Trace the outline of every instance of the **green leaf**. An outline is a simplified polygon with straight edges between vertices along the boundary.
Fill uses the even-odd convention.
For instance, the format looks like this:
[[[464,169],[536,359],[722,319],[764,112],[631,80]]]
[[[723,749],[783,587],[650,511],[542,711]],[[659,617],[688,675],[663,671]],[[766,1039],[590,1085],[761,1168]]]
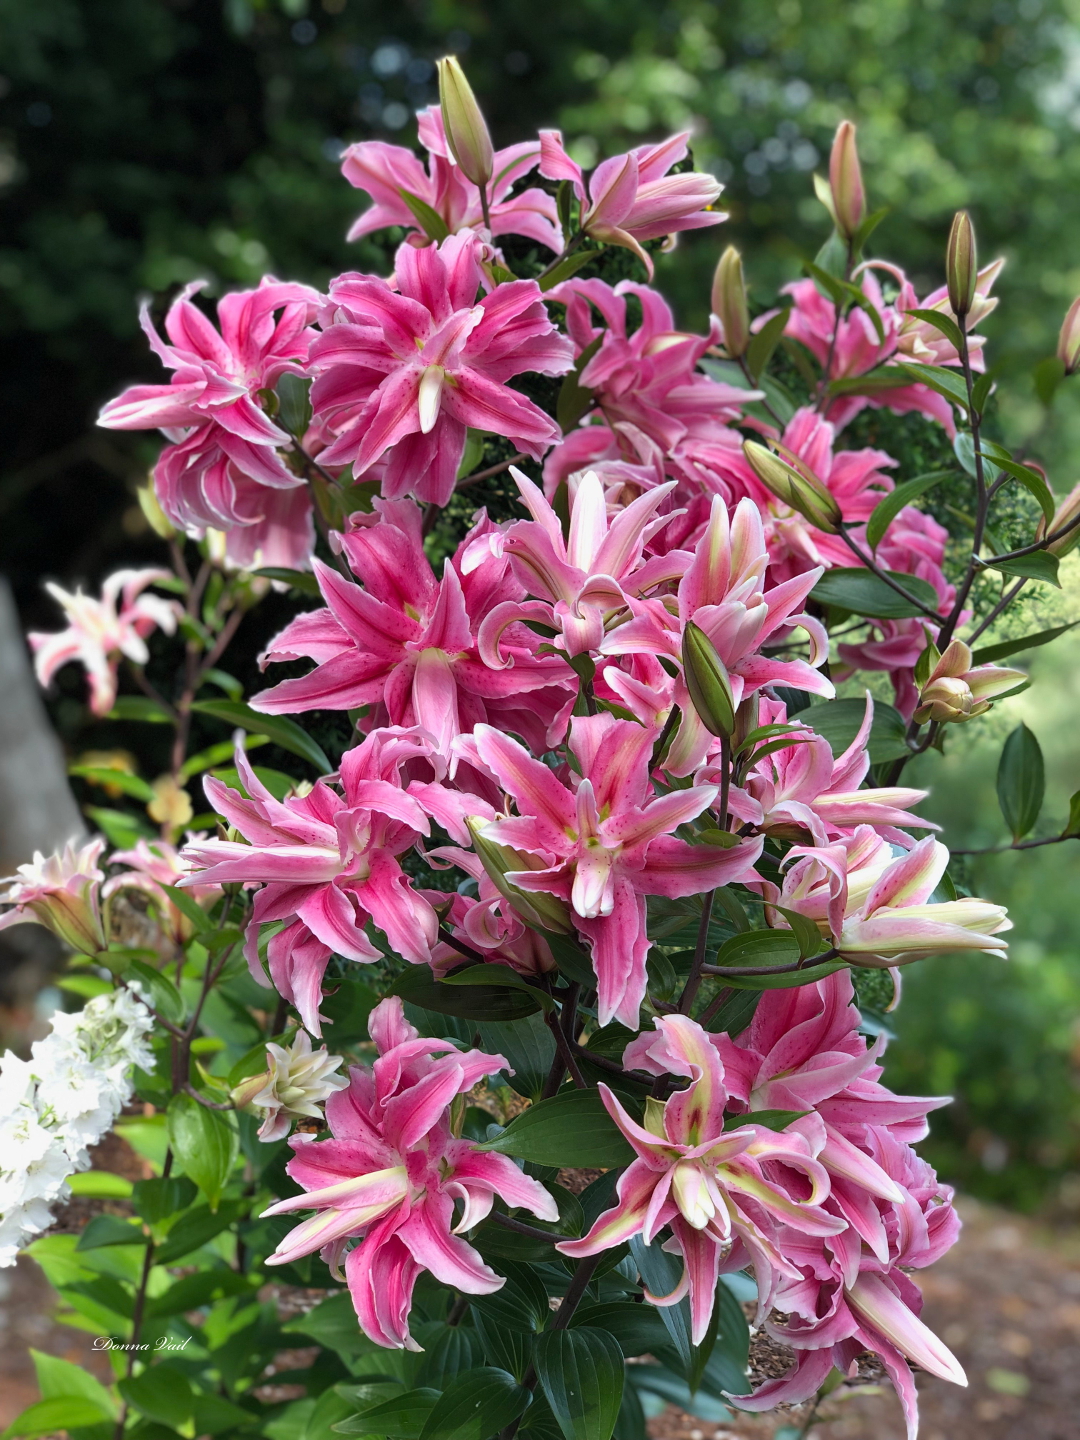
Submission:
[[[659,1241],[646,1245],[639,1234],[630,1241],[631,1255],[644,1285],[651,1293],[660,1295],[669,1294],[679,1282],[683,1272],[682,1261],[665,1251]],[[661,1321],[684,1369],[688,1369],[693,1363],[693,1347],[691,1339],[691,1318],[688,1298],[684,1298],[672,1306],[659,1307]]]
[[[973,662],[977,665],[994,663],[1000,660],[1047,644],[1078,625],[1080,621],[1076,621],[1040,632],[987,646],[981,647],[973,651]]]
[[[1045,790],[1044,761],[1036,736],[1022,723],[1008,737],[1003,748],[997,774],[997,792],[1001,811],[1015,841],[1022,839],[1035,825],[1042,806]]]
[[[185,1093],[172,1098],[167,1113],[167,1121],[170,1143],[182,1169],[199,1187],[206,1196],[211,1210],[215,1212],[239,1151],[238,1137],[235,1127],[229,1124],[222,1113],[208,1109]]]
[[[1059,386],[1065,378],[1065,364],[1058,356],[1051,356],[1037,363],[1033,369],[1032,376],[1036,394],[1043,405],[1049,407],[1053,400]]]
[[[814,706],[800,712],[798,718],[827,740],[835,756],[841,755],[853,742],[865,715],[865,700],[841,699]],[[895,707],[876,701],[869,741],[870,762],[877,764],[910,755],[906,737],[906,723]]]
[[[942,311],[931,308],[910,310],[905,313],[931,325],[949,340],[958,353],[963,349],[963,337],[954,319],[948,314]]]
[[[75,975],[60,978],[54,982],[58,988],[86,999],[94,998],[99,995],[113,993],[113,985],[92,975]]]
[[[200,1248],[238,1218],[244,1208],[240,1202],[228,1202],[219,1206],[216,1213],[211,1211],[208,1206],[200,1206],[182,1215],[172,1227],[166,1240],[157,1250],[155,1257],[157,1263],[163,1265],[173,1264],[183,1257]]]
[[[81,1397],[95,1404],[110,1418],[115,1418],[118,1411],[118,1406],[113,1396],[99,1380],[82,1367],[64,1359],[30,1348],[29,1352],[35,1367],[38,1385],[43,1399],[48,1400],[69,1397]]]
[[[125,812],[105,808],[86,806],[85,813],[94,822],[114,847],[124,849],[132,849],[140,838],[153,838],[157,833],[146,821]]]
[[[238,1428],[244,1428],[259,1424],[259,1416],[233,1403],[220,1395],[195,1393],[193,1400],[194,1432],[198,1437],[206,1434],[217,1435]]]
[[[321,593],[316,579],[313,574],[280,567],[263,567],[252,571],[253,575],[266,578],[286,584],[299,593],[311,596],[317,596]]]
[[[185,1018],[186,1008],[180,993],[169,978],[142,960],[132,960],[127,968],[127,974],[136,976],[149,992],[154,1010],[166,1020],[179,1026]]]
[[[586,265],[597,258],[597,252],[593,250],[582,250],[565,258],[549,273],[539,278],[538,283],[542,292],[546,292],[555,286],[570,278]]]
[[[450,233],[446,223],[438,212],[420,197],[399,186],[398,193],[412,212],[421,228],[430,239],[438,243],[446,239]]]
[[[94,785],[115,787],[125,794],[149,804],[154,798],[154,792],[151,786],[140,777],[113,768],[74,764],[69,766],[67,773],[87,780]]]
[[[956,472],[949,470],[938,470],[921,475],[899,485],[877,504],[867,523],[866,532],[867,544],[875,551],[892,521],[903,508],[942,481],[951,477]]]
[[[234,755],[234,747],[232,741],[225,741],[214,745],[189,758],[181,768],[178,779],[184,783],[193,776],[232,760]],[[244,750],[249,751],[269,743],[267,736],[251,734],[244,741]]]
[[[779,912],[788,921],[799,947],[800,958],[806,958],[818,953],[825,945],[817,925],[812,920],[796,911],[777,906]]]
[[[440,1396],[440,1390],[422,1387],[391,1397],[331,1426],[334,1432],[344,1434],[364,1434],[388,1437],[388,1440],[410,1440],[419,1435]]]
[[[195,712],[207,714],[248,731],[266,735],[275,744],[307,761],[321,774],[330,773],[333,767],[320,746],[295,722],[281,715],[261,715],[242,702],[213,699],[193,702],[192,708]]]
[[[104,1171],[91,1170],[70,1176],[68,1182],[72,1194],[85,1197],[106,1198],[130,1198],[135,1190],[131,1181],[119,1175]]]
[[[456,986],[476,989],[492,986],[514,989],[523,992],[536,1002],[546,1011],[552,1011],[555,1007],[552,997],[536,986],[530,985],[525,977],[506,965],[496,963],[473,965],[445,976],[441,983]]]
[[[470,1308],[487,1316],[503,1328],[522,1332],[535,1333],[542,1330],[550,1316],[547,1289],[534,1269],[527,1265],[504,1261],[499,1265],[507,1283],[498,1291],[488,1294],[470,1296]]]
[[[230,699],[241,700],[243,696],[243,686],[237,678],[217,667],[210,667],[202,672],[203,680],[215,685],[225,693]]]
[[[283,800],[297,785],[294,777],[272,768],[257,765],[252,767],[256,777],[277,800]],[[237,769],[233,766],[213,769],[210,774],[229,788],[243,792],[244,788]]]
[[[140,1225],[110,1214],[102,1214],[92,1218],[80,1234],[76,1248],[79,1252],[107,1246],[124,1245],[137,1245],[144,1246],[147,1242]]]
[[[483,1021],[478,1025],[484,1049],[489,1053],[505,1055],[514,1074],[508,1078],[512,1089],[532,1100],[539,1100],[545,1082],[554,1058],[555,1044],[552,1033],[541,1014],[537,1013],[511,1023]]]
[[[669,1336],[661,1320],[658,1307],[631,1301],[609,1301],[600,1303],[579,1305],[570,1322],[570,1329],[584,1326],[602,1330],[614,1336],[626,1358],[649,1353],[668,1342]]]
[[[967,412],[968,399],[965,381],[961,373],[944,367],[900,362],[894,367],[904,372],[913,381],[927,386]]]
[[[614,1337],[600,1329],[583,1326],[547,1332],[539,1338],[536,1348],[536,1366],[545,1395],[566,1440],[610,1440],[620,1410],[625,1374],[622,1351]]]
[[[870,236],[882,221],[890,212],[891,207],[885,206],[867,215],[864,219],[853,237],[851,243],[854,256],[860,255]]]
[[[334,1351],[348,1362],[373,1348],[357,1325],[355,1309],[348,1291],[339,1291],[321,1302],[306,1314],[298,1315],[286,1322],[281,1327],[284,1333],[308,1336],[324,1347]]]
[[[907,384],[907,378],[898,374],[896,366],[882,366],[858,376],[839,378],[829,382],[828,393],[831,397],[857,394],[876,395],[899,388]]]
[[[116,700],[107,718],[114,720],[128,720],[160,724],[173,724],[173,719],[166,707],[152,698],[141,696],[120,696]]]
[[[885,333],[881,316],[876,307],[860,288],[812,262],[804,262],[805,268],[814,280],[820,290],[837,304],[851,303],[856,305],[867,313],[874,327],[879,344],[883,344],[885,340]]]
[[[180,911],[192,924],[197,934],[202,935],[210,933],[214,928],[214,924],[207,913],[189,891],[160,882],[160,888]]]
[[[808,965],[799,970],[772,975],[762,975],[750,977],[724,977],[724,984],[734,989],[761,990],[796,988],[817,982],[845,967],[845,961],[833,960],[813,965]]]
[[[729,1128],[734,1129],[745,1123],[752,1123],[779,1132],[784,1130],[796,1120],[811,1112],[807,1111],[800,1112],[776,1109],[767,1109],[758,1111],[753,1111],[744,1116],[739,1116],[734,1120],[729,1122]]]
[[[83,1395],[65,1395],[42,1400],[28,1407],[4,1430],[0,1440],[11,1440],[15,1436],[31,1438],[108,1422],[113,1418],[112,1413]]]
[[[479,1368],[459,1374],[447,1387],[432,1409],[420,1434],[420,1440],[488,1440],[523,1413],[531,1398],[530,1393],[508,1372],[493,1368]]]
[[[298,437],[302,437],[310,424],[312,413],[310,400],[311,380],[287,371],[279,377],[276,388],[279,405],[278,416],[286,430]]]
[[[1080,790],[1071,795],[1068,819],[1062,832],[1062,836],[1080,836]]]
[[[192,1204],[197,1194],[197,1188],[189,1178],[178,1176],[152,1178],[136,1182],[131,1192],[135,1210],[144,1221],[155,1226],[165,1219]]]
[[[559,1167],[611,1167],[624,1165],[633,1159],[633,1152],[604,1107],[598,1089],[569,1090],[534,1105],[515,1118],[500,1136],[479,1146],[480,1150],[491,1150],[544,1165]]]
[[[594,393],[590,387],[580,385],[580,375],[602,343],[604,335],[600,335],[583,350],[575,362],[574,368],[564,378],[560,387],[556,403],[556,420],[564,434],[575,427],[591,405]]]
[[[572,937],[544,930],[539,930],[548,943],[560,971],[569,979],[591,988],[597,983],[589,954]]]
[[[205,1306],[213,1300],[227,1296],[242,1295],[252,1290],[252,1280],[225,1267],[197,1271],[176,1281],[163,1293],[147,1300],[145,1313],[151,1317],[162,1317],[185,1313]]]
[[[935,613],[939,602],[933,587],[921,578],[905,573],[885,572],[914,599],[909,600],[895,590],[883,579],[862,567],[839,567],[826,571],[811,592],[811,598],[824,605],[829,605],[859,615],[875,618],[907,618],[923,614],[920,604]]]
[[[991,446],[984,442],[983,453],[985,458],[989,457],[997,467],[1015,479],[1029,491],[1039,503],[1048,524],[1053,520],[1056,508],[1055,501],[1044,476],[1037,471],[1014,460],[999,446]]]
[[[743,967],[773,965],[791,965],[800,958],[800,948],[797,938],[790,930],[756,930],[738,934],[725,941],[717,953],[715,963],[719,966]]]
[[[790,316],[790,307],[780,310],[776,315],[772,316],[750,340],[745,356],[747,365],[755,382],[766,368],[782,336]]]
[[[993,569],[1010,577],[1034,579],[1061,588],[1058,576],[1059,563],[1057,558],[1044,551],[1036,551],[1029,554],[1002,561],[988,560],[983,562],[986,568]]]
[[[139,1375],[119,1380],[119,1388],[125,1400],[146,1416],[188,1436],[193,1435],[193,1392],[187,1377],[169,1364],[159,1364],[149,1368]]]
[[[475,1020],[514,1021],[535,1013],[541,1008],[531,989],[528,993],[496,983],[490,985],[481,978],[464,986],[437,980],[427,966],[410,966],[395,979],[389,993],[399,996],[406,1001],[437,1013]],[[487,970],[487,965],[470,968]]]

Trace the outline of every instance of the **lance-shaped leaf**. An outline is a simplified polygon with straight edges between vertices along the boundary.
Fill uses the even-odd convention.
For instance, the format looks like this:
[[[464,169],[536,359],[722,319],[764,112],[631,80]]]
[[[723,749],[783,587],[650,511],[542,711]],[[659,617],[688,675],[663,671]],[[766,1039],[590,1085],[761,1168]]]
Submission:
[[[1002,813],[1015,841],[1022,839],[1035,825],[1042,806],[1045,790],[1045,778],[1043,756],[1037,739],[1025,724],[1021,724],[1008,737],[1003,748],[997,775],[997,793]]]
[[[534,1105],[515,1118],[500,1136],[479,1146],[480,1150],[491,1150],[543,1165],[559,1167],[609,1167],[625,1165],[633,1159],[633,1151],[606,1110],[598,1090],[569,1090]]]
[[[925,609],[935,612],[939,602],[936,593],[928,582],[907,573],[886,572],[907,594],[901,594],[882,578],[861,567],[838,567],[826,571],[811,592],[811,598],[821,603],[859,615],[875,618],[909,618],[923,614]]]
[[[879,502],[872,513],[866,527],[866,539],[872,550],[876,549],[892,521],[904,508],[943,480],[950,478],[956,472],[949,470],[937,470],[916,477],[899,485]]]
[[[532,1396],[509,1372],[494,1368],[479,1368],[463,1372],[452,1380],[432,1409],[420,1434],[420,1440],[488,1440],[523,1413]]]
[[[228,700],[210,699],[193,702],[192,709],[197,712],[208,714],[247,731],[264,735],[282,748],[306,760],[321,774],[328,774],[333,768],[324,751],[300,725],[284,716],[260,714],[242,702]]]
[[[625,1372],[622,1351],[614,1337],[601,1329],[583,1326],[550,1331],[539,1338],[536,1348],[536,1366],[546,1398],[566,1440],[610,1440],[621,1405]]]
[[[216,1210],[239,1150],[238,1136],[235,1127],[219,1112],[208,1109],[189,1095],[182,1094],[174,1097],[169,1106],[167,1117],[169,1141],[183,1171],[196,1183],[206,1196],[211,1210]]]

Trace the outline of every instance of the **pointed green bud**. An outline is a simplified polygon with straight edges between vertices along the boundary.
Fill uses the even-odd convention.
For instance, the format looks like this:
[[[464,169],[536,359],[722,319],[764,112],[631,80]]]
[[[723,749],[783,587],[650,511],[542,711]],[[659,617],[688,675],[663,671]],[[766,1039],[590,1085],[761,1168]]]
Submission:
[[[720,320],[724,333],[724,345],[729,355],[737,359],[745,353],[750,339],[750,324],[741,256],[734,246],[728,246],[721,257],[715,272],[711,294],[712,312]]]
[[[1080,296],[1072,303],[1062,324],[1057,347],[1057,356],[1064,363],[1066,375],[1073,375],[1080,366]]]
[[[524,892],[507,879],[508,872],[547,868],[541,858],[489,840],[484,833],[488,822],[480,817],[473,816],[466,819],[475,851],[492,883],[530,927],[565,935],[576,934],[567,904],[546,892]]]
[[[230,1090],[229,1097],[235,1106],[237,1110],[242,1110],[251,1105],[253,1099],[270,1083],[272,1077],[270,1070],[265,1070],[242,1080]]]
[[[162,509],[156,495],[152,478],[137,488],[136,495],[141,511],[153,531],[162,539],[172,539],[176,534],[175,528]]]
[[[832,201],[832,211],[840,234],[847,240],[851,240],[859,230],[866,213],[866,201],[856,144],[856,127],[851,121],[843,120],[837,128],[830,157],[829,178]]]
[[[735,726],[735,710],[728,672],[715,647],[701,628],[689,620],[684,629],[682,647],[683,672],[689,694],[701,721],[713,735],[730,738]]]
[[[838,534],[842,521],[842,512],[834,496],[810,470],[793,456],[787,458],[775,453],[760,443],[748,440],[743,443],[744,455],[757,476],[768,489],[817,528],[829,534]]]
[[[466,178],[481,188],[488,186],[493,174],[494,158],[490,133],[473,91],[456,57],[447,56],[437,62],[440,103],[444,128],[450,150]]]
[[[966,211],[960,211],[954,217],[947,245],[946,264],[947,285],[950,304],[957,317],[966,316],[971,309],[975,296],[978,274],[976,242],[970,217]]]

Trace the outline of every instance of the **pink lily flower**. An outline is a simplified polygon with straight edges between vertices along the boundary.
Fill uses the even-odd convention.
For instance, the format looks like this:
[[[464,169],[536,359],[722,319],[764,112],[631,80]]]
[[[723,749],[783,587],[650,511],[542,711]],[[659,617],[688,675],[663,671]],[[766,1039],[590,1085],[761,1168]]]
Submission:
[[[194,935],[194,924],[176,905],[162,887],[179,885],[189,874],[188,867],[175,846],[159,838],[151,841],[141,837],[132,849],[113,851],[109,862],[130,867],[121,873],[112,875],[105,883],[102,893],[105,899],[122,890],[140,890],[152,899],[166,935],[175,944],[185,944]],[[201,905],[209,906],[219,898],[221,893],[218,886],[188,886],[190,895]]]
[[[408,243],[419,247],[465,229],[486,231],[479,189],[461,173],[448,148],[439,105],[418,112],[419,139],[430,155],[426,166],[410,149],[374,140],[350,145],[342,155],[342,173],[351,185],[370,194],[374,203],[354,222],[346,239],[356,240],[386,226],[397,225],[409,230]],[[495,152],[493,178],[488,190],[492,237],[505,234],[523,235],[558,253],[564,245],[554,197],[537,187],[511,194],[518,181],[537,165],[541,151],[537,141],[527,141]],[[400,192],[404,190],[435,212],[445,228],[442,234],[428,234]]]
[[[708,526],[679,585],[677,616],[662,599],[648,599],[634,603],[634,618],[608,633],[600,649],[606,655],[657,654],[680,665],[683,626],[691,620],[705,632],[728,670],[734,706],[766,684],[787,684],[831,698],[834,689],[818,668],[828,656],[828,640],[820,624],[799,609],[822,572],[817,568],[765,591],[764,582],[769,559],[760,514],[751,500],[741,500],[730,520],[723,500],[714,497]],[[681,712],[680,726],[665,763],[673,775],[688,775],[703,762],[714,739],[699,719],[680,675],[673,697]],[[811,640],[808,660],[776,660],[759,653],[768,638],[797,626],[803,629]]]
[[[421,1349],[409,1334],[409,1315],[416,1278],[426,1269],[440,1282],[468,1294],[490,1294],[506,1284],[460,1236],[488,1216],[496,1195],[548,1222],[558,1220],[556,1202],[538,1182],[524,1175],[510,1158],[478,1150],[472,1141],[454,1136],[449,1119],[449,1105],[484,1077],[507,1068],[506,1058],[473,1050],[459,1052],[450,1041],[423,1039],[405,1019],[401,999],[391,996],[373,1009],[368,1027],[379,1054],[371,1071],[351,1068],[348,1088],[328,1097],[325,1116],[333,1138],[318,1141],[303,1133],[290,1140],[295,1153],[286,1170],[308,1192],[276,1202],[263,1215],[313,1209],[316,1213],[289,1233],[266,1262],[283,1265],[318,1249],[338,1277],[341,1258],[361,1329],[374,1343],[389,1348]],[[464,1211],[456,1227],[453,1222],[455,1202],[464,1201]]]
[[[1008,946],[998,936],[1012,927],[1005,908],[971,896],[929,904],[950,859],[948,849],[930,835],[916,844],[907,854],[890,861],[886,844],[867,826],[858,826],[851,837],[823,847],[792,846],[783,863],[787,870],[781,892],[769,881],[760,886],[771,906],[777,904],[814,918],[843,958],[861,966],[884,968],[907,964],[934,954],[976,949],[1005,959]]]
[[[383,497],[394,500],[411,493],[423,501],[445,506],[453,491],[469,427],[509,437],[519,449],[539,459],[559,435],[558,427],[541,409],[505,383],[523,371],[560,376],[572,367],[572,346],[553,326],[535,280],[511,281],[492,289],[481,266],[483,244],[467,230],[423,249],[401,245],[395,260],[395,289],[379,277],[352,274],[334,280],[323,319],[324,331],[312,344],[311,359],[318,373],[311,396],[316,418],[330,440],[319,461],[329,467],[349,465],[357,479],[386,455],[381,477]],[[491,291],[477,298],[482,285]]]
[[[570,182],[582,207],[580,226],[585,233],[607,243],[631,249],[643,262],[652,281],[654,267],[641,242],[719,223],[728,217],[712,209],[723,188],[711,175],[694,171],[669,176],[667,172],[687,155],[689,132],[682,132],[658,144],[645,146],[601,162],[591,175],[587,192],[582,168],[566,153],[560,131],[540,131],[540,173],[548,179]]]
[[[859,564],[841,538],[821,531],[767,489],[757,478],[739,446],[712,448],[708,468],[727,482],[732,494],[752,497],[762,514],[773,580],[782,581],[815,566],[848,566]],[[882,472],[898,464],[882,450],[870,449],[834,451],[836,428],[808,406],[797,411],[783,432],[782,446],[800,459],[837,501],[845,521],[851,525],[867,520],[879,501],[893,488],[893,481]]]
[[[445,928],[479,952],[491,963],[505,965],[524,975],[540,975],[555,970],[556,962],[547,941],[524,923],[507,899],[495,886],[475,852],[449,846],[426,851],[428,864],[444,861],[457,866],[477,882],[477,897],[455,893],[443,921]],[[449,944],[440,943],[433,952],[432,967],[438,975],[461,964],[462,951]]]
[[[569,491],[570,523],[566,539],[558,516],[538,488],[519,471],[511,468],[521,496],[533,519],[510,524],[501,545],[525,591],[535,599],[524,602],[516,599],[494,606],[481,624],[478,641],[481,658],[491,669],[504,670],[517,661],[502,649],[507,628],[521,621],[539,622],[556,632],[555,646],[571,657],[600,649],[607,627],[628,607],[630,599],[677,578],[690,560],[684,553],[644,560],[645,543],[667,520],[655,517],[658,507],[674,487],[674,481],[649,491],[610,519],[601,480],[592,472],[581,475]]]
[[[307,676],[284,681],[254,697],[252,707],[269,714],[370,706],[367,725],[420,726],[453,769],[452,740],[482,721],[523,734],[540,752],[547,748],[549,730],[570,700],[569,671],[558,657],[537,655],[540,638],[516,621],[501,633],[507,648],[502,665],[492,667],[476,634],[483,633],[485,616],[516,602],[521,593],[501,552],[501,532],[482,516],[436,579],[424,551],[419,510],[412,501],[375,501],[375,514],[353,516],[353,528],[340,537],[340,547],[363,588],[316,560],[313,565],[327,608],[302,613],[271,641],[260,664],[307,658],[319,663]]]
[[[597,1254],[639,1235],[650,1245],[666,1224],[671,1226],[673,1239],[663,1247],[683,1255],[684,1278],[670,1295],[646,1297],[656,1304],[673,1304],[689,1293],[693,1343],[699,1344],[708,1329],[721,1261],[738,1240],[752,1256],[762,1293],[773,1291],[777,1277],[796,1275],[775,1242],[780,1222],[810,1237],[838,1235],[847,1225],[820,1208],[829,1193],[828,1176],[816,1157],[820,1146],[805,1134],[773,1132],[751,1123],[726,1131],[724,1117],[727,1100],[723,1065],[709,1036],[689,1016],[673,1015],[654,1020],[656,1034],[643,1033],[626,1048],[624,1064],[656,1075],[671,1074],[690,1079],[690,1085],[664,1102],[647,1099],[644,1125],[637,1124],[606,1085],[598,1085],[606,1109],[637,1155],[617,1183],[617,1204],[599,1217],[584,1238],[559,1243],[557,1249],[574,1258]]]
[[[557,481],[555,472],[569,467],[559,454],[567,446],[573,459],[569,469],[583,469],[606,455],[606,449],[590,449],[613,444],[607,428],[628,424],[670,453],[690,438],[699,440],[724,436],[728,422],[739,418],[745,405],[761,394],[712,380],[696,370],[714,338],[677,331],[671,309],[658,293],[646,286],[624,281],[613,287],[597,279],[572,279],[552,288],[547,297],[566,305],[566,326],[577,356],[600,342],[581,372],[580,384],[594,392],[597,413],[605,423],[593,437],[591,424],[567,437],[545,466],[545,485],[550,495]],[[641,305],[642,322],[632,331],[627,314],[627,298],[633,296]]]
[[[178,527],[200,538],[207,528],[226,531],[240,565],[251,559],[250,550],[262,548],[264,563],[281,563],[284,554],[304,565],[314,541],[305,481],[287,467],[277,450],[291,446],[292,438],[269,417],[258,401],[258,391],[274,388],[283,373],[304,374],[319,295],[308,287],[265,277],[257,289],[224,295],[217,304],[220,334],[189,298],[207,282],[192,282],[173,303],[164,322],[170,345],[160,340],[144,304],[140,319],[153,351],[175,373],[169,385],[135,385],[104,407],[97,422],[104,427],[127,430],[161,428],[172,443],[164,449],[155,470],[156,495],[166,515]],[[241,535],[253,527],[258,537]],[[299,497],[278,492],[303,491]]]
[[[15,875],[3,878],[9,888],[0,897],[0,902],[14,907],[0,915],[0,930],[22,923],[42,924],[79,953],[94,955],[108,946],[101,911],[101,885],[105,877],[98,865],[106,840],[98,837],[77,848],[77,839],[70,840],[63,849],[48,856],[36,851],[31,862],[19,866]]]
[[[144,592],[147,586],[173,577],[164,569],[120,570],[104,580],[99,601],[77,589],[73,594],[49,581],[44,588],[62,607],[70,623],[62,632],[31,632],[27,637],[35,656],[35,672],[41,686],[47,686],[56,672],[67,663],[74,660],[85,667],[90,687],[90,710],[97,716],[108,715],[116,701],[120,656],[144,666],[150,658],[145,639],[156,628],[171,636],[175,632],[180,609],[176,601]]]
[[[571,905],[576,927],[591,941],[593,965],[598,979],[598,1014],[602,1027],[614,1018],[636,1030],[646,985],[645,963],[648,950],[645,897],[653,893],[673,898],[701,893],[750,875],[764,843],[760,837],[727,849],[691,844],[674,836],[677,826],[697,817],[714,802],[719,788],[706,784],[655,796],[648,779],[655,731],[605,713],[571,720],[569,744],[580,771],[562,780],[510,738],[483,724],[473,732],[477,754],[516,803],[518,815],[499,817],[484,827],[483,835],[499,844],[541,857],[545,868],[511,871],[507,879],[521,890],[551,893]]]
[[[861,824],[883,830],[887,838],[908,846],[911,839],[894,828],[903,825],[926,829],[941,828],[901,808],[924,800],[929,792],[906,786],[860,788],[871,766],[867,748],[873,717],[873,699],[867,691],[866,708],[861,727],[847,749],[836,760],[827,741],[796,720],[791,723],[790,735],[799,742],[759,760],[748,773],[743,787],[732,787],[728,808],[741,819],[778,838],[805,839],[808,830],[816,844],[824,845]],[[759,723],[763,725],[786,723],[786,705],[765,699],[760,705]],[[696,777],[707,782],[714,778],[708,764]]]
[[[211,777],[203,782],[209,802],[249,843],[194,838],[181,853],[194,871],[182,885],[235,882],[258,886],[244,950],[254,979],[265,982],[259,955],[259,929],[264,922],[286,922],[267,944],[267,962],[274,987],[296,1007],[307,1030],[321,1035],[318,1011],[323,973],[332,952],[361,963],[382,958],[364,929],[370,921],[384,932],[392,949],[412,963],[429,963],[439,923],[429,900],[415,892],[397,857],[430,832],[429,814],[465,841],[464,813],[492,813],[482,800],[446,790],[438,783],[403,778],[405,766],[433,759],[430,744],[419,730],[379,729],[341,758],[340,794],[320,779],[307,795],[275,800],[253,772],[241,748],[236,751],[236,765],[248,798]]]

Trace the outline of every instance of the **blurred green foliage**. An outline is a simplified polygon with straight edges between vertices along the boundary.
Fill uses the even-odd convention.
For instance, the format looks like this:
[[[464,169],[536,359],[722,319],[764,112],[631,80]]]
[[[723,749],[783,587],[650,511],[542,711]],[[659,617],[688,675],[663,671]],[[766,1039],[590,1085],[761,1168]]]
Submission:
[[[984,257],[1006,253],[1001,309],[986,324],[995,364],[1006,378],[996,423],[1013,443],[1028,438],[1061,492],[1078,478],[1068,457],[1080,438],[1080,411],[1068,386],[1045,414],[1023,369],[1052,351],[1060,317],[1080,285],[1076,236],[1080,214],[1080,0],[668,0],[548,0],[411,0],[392,8],[367,0],[0,0],[0,401],[6,420],[0,467],[0,558],[30,622],[52,627],[56,616],[38,600],[41,574],[94,582],[109,568],[158,555],[130,493],[157,450],[152,438],[94,431],[95,410],[127,381],[161,376],[137,328],[136,297],[150,293],[158,318],[176,286],[201,276],[211,293],[253,283],[266,271],[319,284],[343,268],[385,268],[396,235],[346,246],[343,233],[364,202],[336,173],[343,144],[370,136],[411,144],[414,110],[435,99],[433,59],[451,49],[462,55],[501,144],[558,122],[583,163],[684,126],[693,128],[696,162],[725,180],[728,224],[687,238],[658,264],[658,280],[686,324],[702,324],[717,249],[731,239],[744,253],[755,302],[764,306],[826,237],[826,219],[811,190],[838,118],[855,118],[871,203],[892,207],[872,246],[909,270],[922,293],[940,283],[945,231],[956,207],[972,208]],[[963,1097],[936,1117],[929,1152],[948,1176],[984,1194],[1031,1206],[1049,1196],[1080,1209],[1080,966],[1075,955],[1077,854],[1073,844],[969,863],[971,888],[1009,902],[1017,925],[1012,961],[941,959],[910,971],[889,1067],[892,1084]],[[1000,843],[992,774],[1004,735],[1023,717],[1044,742],[1056,809],[1080,783],[1080,755],[1074,743],[1080,644],[1034,657],[1042,685],[951,737],[948,755],[924,757],[921,779],[936,788],[930,807],[952,845]],[[846,443],[933,448],[940,438],[868,411]],[[1061,618],[1024,616],[1024,630]]]

